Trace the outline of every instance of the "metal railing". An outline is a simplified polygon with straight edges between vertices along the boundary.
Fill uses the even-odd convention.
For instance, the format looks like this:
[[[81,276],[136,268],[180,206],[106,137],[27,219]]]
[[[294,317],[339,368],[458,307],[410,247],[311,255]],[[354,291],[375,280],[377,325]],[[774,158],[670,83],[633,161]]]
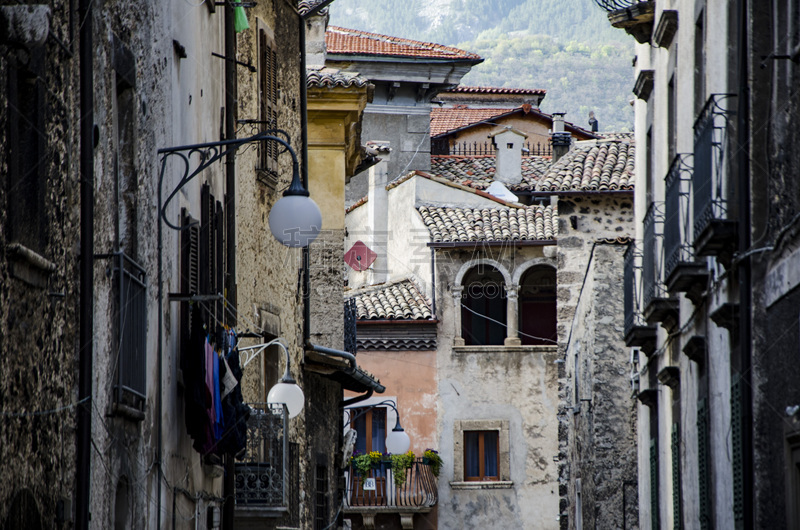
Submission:
[[[434,506],[438,500],[438,492],[437,479],[434,475],[429,464],[425,463],[423,458],[416,458],[413,464],[406,472],[406,482],[401,486],[396,486],[390,462],[378,464],[376,468],[372,469],[367,477],[360,476],[351,465],[345,471],[347,489],[345,499],[346,506],[351,508],[364,507],[413,507],[422,508]],[[370,489],[373,484],[366,484],[367,479],[374,479],[374,489]]]
[[[690,187],[692,175],[692,154],[677,154],[673,161],[665,179],[666,192],[664,233],[665,277],[669,276],[680,262],[690,262],[694,260],[693,251],[689,237],[689,215]]]
[[[122,252],[113,254],[115,279],[118,292],[118,357],[116,371],[116,383],[113,390],[115,403],[122,404],[141,410],[144,408],[146,396],[147,321],[147,285],[145,269]]]
[[[727,214],[727,204],[723,190],[723,174],[730,117],[736,113],[727,109],[725,103],[734,96],[730,94],[712,94],[701,111],[694,125],[694,170],[692,176],[692,187],[694,230],[694,237],[697,238],[707,227],[712,219],[723,219]]]
[[[664,221],[663,202],[653,202],[649,207],[644,219],[642,265],[642,286],[643,290],[642,303],[642,308],[647,308],[654,299],[664,297],[664,291],[662,271],[663,267],[663,225]]]
[[[610,12],[628,8],[640,3],[639,0],[595,0],[597,5],[605,10]]]
[[[235,497],[237,505],[271,507],[288,507],[289,497],[289,472],[290,468],[287,429],[288,417],[284,406],[264,403],[250,403],[252,411],[247,423],[247,440],[245,448],[245,455],[241,462],[235,462]]]
[[[480,156],[483,155],[496,155],[496,147],[493,142],[479,142],[475,141],[471,142],[464,142],[450,146],[446,141],[432,142],[431,151],[432,155]],[[539,142],[534,143],[526,142],[523,146],[523,150],[527,150],[525,156],[552,156],[552,145],[548,142],[543,143]]]
[[[357,353],[357,315],[356,302],[354,298],[345,301],[344,307],[344,350],[354,355]]]
[[[641,297],[642,293],[641,282],[641,266],[642,254],[640,246],[637,242],[630,242],[624,256],[624,330],[626,337],[635,327],[644,326],[645,324],[642,314],[642,308]]]

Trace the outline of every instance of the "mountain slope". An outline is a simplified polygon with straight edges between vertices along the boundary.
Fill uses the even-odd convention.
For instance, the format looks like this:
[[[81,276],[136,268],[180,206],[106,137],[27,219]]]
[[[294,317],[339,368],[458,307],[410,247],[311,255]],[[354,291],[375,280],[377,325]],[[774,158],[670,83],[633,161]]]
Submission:
[[[560,1],[556,0],[385,0],[379,3],[362,0],[337,0],[331,7],[331,24],[454,46],[480,54],[486,60],[465,77],[461,84],[535,88],[543,88],[549,91],[541,107],[547,112],[567,111],[567,120],[586,127],[590,109],[595,111],[602,131],[622,131],[632,129],[633,111],[627,101],[631,98],[633,42],[625,33],[610,26],[604,12],[590,0]]]

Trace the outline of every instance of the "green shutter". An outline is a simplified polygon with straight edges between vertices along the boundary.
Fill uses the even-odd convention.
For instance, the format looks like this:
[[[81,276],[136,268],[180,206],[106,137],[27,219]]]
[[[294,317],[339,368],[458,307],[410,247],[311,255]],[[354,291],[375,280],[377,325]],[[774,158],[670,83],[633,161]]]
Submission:
[[[705,399],[699,399],[697,407],[698,462],[699,494],[699,520],[701,530],[707,530],[711,528],[710,472],[709,449],[708,401]]]
[[[674,530],[679,530],[682,528],[681,505],[681,493],[680,452],[680,432],[678,423],[674,423],[672,431],[672,442],[671,446],[672,452],[672,468],[673,496],[672,500],[673,504],[673,526]]]
[[[659,509],[658,486],[658,447],[656,439],[651,439],[650,444],[650,482],[651,526],[652,530],[659,530]]]
[[[741,400],[742,396],[741,379],[737,373],[732,376],[731,393],[731,425],[732,447],[733,494],[733,504],[734,518],[735,522],[740,522],[744,520],[743,470],[742,461],[742,419]]]

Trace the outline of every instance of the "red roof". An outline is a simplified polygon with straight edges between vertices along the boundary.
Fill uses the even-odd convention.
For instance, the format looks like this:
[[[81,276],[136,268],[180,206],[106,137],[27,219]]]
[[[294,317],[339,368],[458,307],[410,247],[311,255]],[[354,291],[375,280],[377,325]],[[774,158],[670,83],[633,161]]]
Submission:
[[[516,112],[520,112],[524,114],[533,114],[551,122],[553,116],[533,107],[525,106],[510,109],[494,108],[470,108],[465,105],[457,105],[451,108],[431,108],[431,118],[430,135],[434,137],[478,124],[478,123],[503,117]],[[589,139],[599,136],[569,122],[565,122],[565,130],[582,135]]]
[[[481,60],[481,56],[455,48],[433,43],[429,43],[332,26],[328,26],[326,33],[327,52],[331,54],[352,55],[364,55],[461,60]]]
[[[453,107],[455,108],[439,108],[433,107],[431,110],[431,118],[430,133],[432,137],[480,122],[489,120],[495,117],[513,112],[516,109]]]
[[[546,89],[531,89],[517,88],[468,86],[458,86],[458,87],[445,91],[444,94],[449,93],[460,93],[483,94],[516,95],[546,95]]]

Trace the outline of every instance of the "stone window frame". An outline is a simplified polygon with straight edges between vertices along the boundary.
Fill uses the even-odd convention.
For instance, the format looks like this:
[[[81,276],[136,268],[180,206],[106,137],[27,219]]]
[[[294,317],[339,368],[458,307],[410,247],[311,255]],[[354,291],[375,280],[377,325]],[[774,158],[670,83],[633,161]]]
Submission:
[[[509,420],[499,419],[484,419],[482,420],[458,420],[454,421],[453,442],[453,460],[454,468],[453,479],[450,483],[451,489],[506,489],[514,487],[510,477],[510,451]],[[499,457],[498,461],[499,481],[466,481],[464,477],[464,431],[498,431]]]

